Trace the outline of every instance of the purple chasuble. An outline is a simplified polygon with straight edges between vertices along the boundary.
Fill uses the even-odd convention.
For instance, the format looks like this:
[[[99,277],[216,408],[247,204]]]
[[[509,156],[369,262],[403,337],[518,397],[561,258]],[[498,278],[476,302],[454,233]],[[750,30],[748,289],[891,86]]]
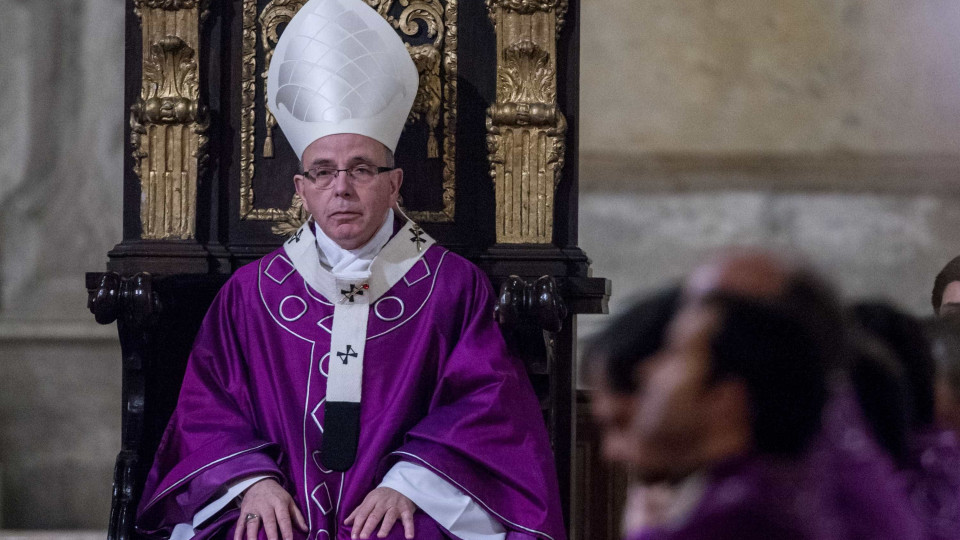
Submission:
[[[309,228],[303,228],[286,246],[237,271],[218,294],[203,322],[189,360],[177,406],[161,442],[138,509],[138,531],[166,537],[177,523],[191,522],[197,510],[224,492],[224,484],[255,474],[274,475],[291,494],[311,527],[307,539],[350,539],[350,530],[342,521],[379,482],[395,461],[405,460],[428,469],[469,495],[508,530],[507,539],[565,539],[553,458],[539,405],[521,362],[509,354],[493,316],[494,296],[487,277],[468,261],[436,245],[425,244],[418,227],[409,242],[416,261],[392,286],[376,294],[377,272],[370,279],[369,311],[362,376],[359,441],[355,464],[343,473],[326,469],[320,457],[328,374],[331,362],[330,351],[335,303],[345,299],[322,294],[292,255],[291,244],[305,240],[301,254],[316,250]],[[223,535],[240,514],[236,504],[197,530],[198,538]],[[439,526],[418,510],[417,538],[440,538]],[[410,236],[403,228],[382,251]],[[390,537],[403,538],[399,520]]]
[[[930,428],[914,435],[911,444],[911,460],[908,468],[902,472],[904,487],[911,506],[922,524],[926,537],[931,540],[960,540],[960,445],[956,434],[952,431]]]

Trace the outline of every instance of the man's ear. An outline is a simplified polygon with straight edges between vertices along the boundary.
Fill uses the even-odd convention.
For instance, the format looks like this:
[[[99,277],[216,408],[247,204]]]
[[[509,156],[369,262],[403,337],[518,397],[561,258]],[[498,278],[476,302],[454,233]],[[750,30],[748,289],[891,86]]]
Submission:
[[[298,195],[303,203],[303,207],[308,213],[312,214],[311,210],[309,209],[307,204],[307,200],[304,194],[307,187],[307,179],[303,175],[299,174],[295,174],[293,178],[297,195]]]
[[[391,194],[395,201],[399,201],[399,191],[403,181],[403,170],[398,168],[391,171],[389,171],[391,187]]]

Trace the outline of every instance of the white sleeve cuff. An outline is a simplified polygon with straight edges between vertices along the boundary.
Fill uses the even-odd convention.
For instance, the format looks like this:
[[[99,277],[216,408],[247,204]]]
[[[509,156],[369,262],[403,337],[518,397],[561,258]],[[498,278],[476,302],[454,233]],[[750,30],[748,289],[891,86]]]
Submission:
[[[181,523],[175,526],[171,535],[170,540],[188,540],[194,537],[196,528],[218,513],[223,509],[232,501],[252,485],[262,479],[270,477],[269,475],[259,475],[241,479],[228,485],[226,493],[199,510],[194,516],[192,523]]]
[[[388,487],[399,492],[408,498],[450,533],[462,540],[503,540],[507,537],[504,527],[476,502],[457,488],[427,468],[405,461],[399,461],[387,472],[379,487]]]

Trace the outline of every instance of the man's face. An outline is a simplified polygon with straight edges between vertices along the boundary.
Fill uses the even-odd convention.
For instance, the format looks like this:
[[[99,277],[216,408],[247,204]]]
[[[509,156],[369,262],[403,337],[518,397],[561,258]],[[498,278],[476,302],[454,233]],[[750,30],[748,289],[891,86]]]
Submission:
[[[312,214],[317,224],[324,233],[344,249],[356,249],[367,243],[381,226],[389,208],[396,204],[402,179],[402,170],[396,169],[379,175],[368,185],[355,185],[346,172],[340,172],[328,189],[321,190],[316,188],[309,178],[299,174],[294,177],[296,189],[307,211]],[[334,134],[316,140],[305,149],[302,157],[304,169],[308,170],[319,167],[335,169],[345,169],[362,164],[378,167],[387,166],[387,149],[379,142],[366,136],[354,134]]]
[[[710,362],[710,342],[716,331],[719,317],[715,309],[693,304],[681,310],[669,328],[664,348],[647,362],[638,367],[637,376],[638,388],[634,422],[631,430],[637,447],[635,464],[641,477],[649,481],[674,480],[685,476],[703,465],[701,452],[709,431],[715,389],[709,384]]]
[[[960,313],[960,281],[952,281],[945,288],[942,297],[939,311],[939,315],[943,316],[950,313]]]

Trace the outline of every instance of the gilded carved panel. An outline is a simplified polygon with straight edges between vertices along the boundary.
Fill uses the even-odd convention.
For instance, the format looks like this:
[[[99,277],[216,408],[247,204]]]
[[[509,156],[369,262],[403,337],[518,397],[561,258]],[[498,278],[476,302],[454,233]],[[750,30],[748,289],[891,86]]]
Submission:
[[[487,112],[487,143],[496,200],[496,235],[498,243],[521,243],[548,244],[552,242],[554,214],[554,194],[561,177],[566,149],[566,119],[557,106],[557,41],[568,6],[566,0],[487,0],[487,6],[497,34],[497,82],[496,101]]]
[[[399,31],[420,74],[420,87],[396,153],[398,164],[405,170],[406,212],[420,222],[449,222],[454,220],[457,99],[457,0],[364,0]],[[284,26],[307,0],[243,0],[242,25],[240,218],[246,220],[272,221],[274,234],[287,234],[297,228],[307,217],[295,194],[292,201],[263,201],[258,198],[258,186],[265,182],[289,182],[297,158],[285,143],[278,142],[283,136],[266,104],[266,78],[272,54]]]
[[[200,172],[206,159],[207,131],[209,120],[206,110],[200,103],[198,55],[200,35],[199,28],[205,13],[203,3],[196,0],[135,0],[135,9],[141,23],[143,52],[141,65],[142,77],[140,97],[132,107],[130,119],[130,134],[136,173],[141,181],[141,237],[147,239],[190,239],[195,237],[197,185]]]

